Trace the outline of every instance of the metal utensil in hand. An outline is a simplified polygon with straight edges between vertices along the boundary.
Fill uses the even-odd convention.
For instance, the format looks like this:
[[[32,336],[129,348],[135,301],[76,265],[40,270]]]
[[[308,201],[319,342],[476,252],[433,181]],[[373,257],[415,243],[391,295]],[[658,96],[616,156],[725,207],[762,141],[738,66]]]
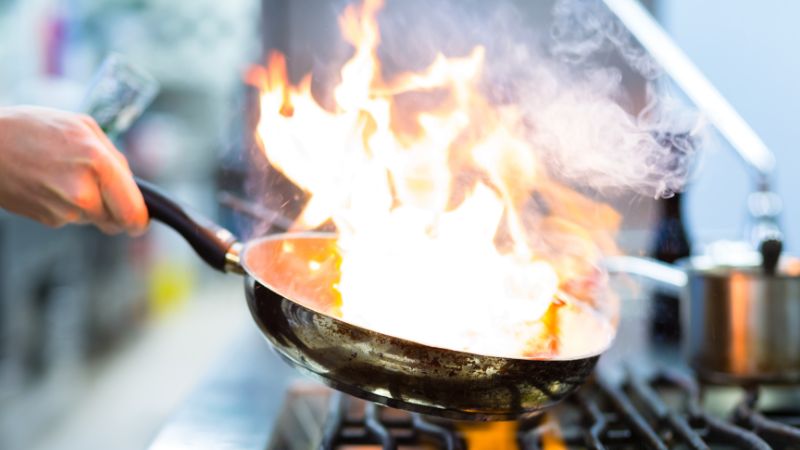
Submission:
[[[159,83],[147,72],[133,64],[120,54],[110,54],[103,62],[95,76],[84,98],[81,110],[95,119],[103,131],[112,138],[124,133],[143,112],[155,98],[159,90]]]

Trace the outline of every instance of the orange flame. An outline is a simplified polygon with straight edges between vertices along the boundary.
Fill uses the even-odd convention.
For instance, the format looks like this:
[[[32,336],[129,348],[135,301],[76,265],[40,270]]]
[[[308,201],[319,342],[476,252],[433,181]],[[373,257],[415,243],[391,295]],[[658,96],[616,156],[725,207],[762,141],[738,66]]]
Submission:
[[[293,228],[308,231],[332,222],[338,232],[341,277],[333,287],[341,296],[341,316],[351,322],[424,343],[494,355],[550,356],[595,351],[608,343],[594,335],[604,327],[580,327],[570,332],[585,334],[584,347],[565,349],[562,329],[574,321],[564,320],[579,302],[597,303],[606,285],[596,262],[602,254],[615,251],[612,236],[620,219],[610,207],[594,202],[554,180],[538,157],[518,105],[495,105],[480,92],[485,50],[479,46],[463,57],[437,56],[427,69],[417,73],[404,73],[384,81],[376,51],[381,40],[376,16],[383,3],[379,0],[366,0],[361,6],[348,6],[338,21],[345,40],[355,47],[355,54],[341,68],[341,81],[333,91],[334,107],[325,109],[312,97],[310,75],[294,86],[289,83],[283,55],[271,54],[267,67],[255,67],[246,78],[261,91],[257,138],[269,162],[305,192],[307,200]]]
[[[515,450],[520,449],[518,431],[520,423],[515,421],[507,421],[503,422],[490,422],[486,423],[468,422],[457,423],[457,427],[464,438],[467,448],[471,450]],[[557,416],[547,412],[536,427],[537,431],[541,431],[539,444],[543,450],[567,450],[567,446],[563,438]]]
[[[517,444],[517,434],[518,422],[507,421],[505,422],[475,423],[469,423],[465,422],[457,424],[464,438],[467,448],[471,450],[515,450],[519,448]]]

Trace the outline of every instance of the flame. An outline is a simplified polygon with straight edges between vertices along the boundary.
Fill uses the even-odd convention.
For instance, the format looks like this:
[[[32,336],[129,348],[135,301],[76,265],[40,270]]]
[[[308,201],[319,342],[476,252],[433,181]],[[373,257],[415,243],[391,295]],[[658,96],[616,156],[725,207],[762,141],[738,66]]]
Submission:
[[[260,90],[260,119],[255,133],[269,163],[305,192],[305,203],[294,224],[294,232],[332,226],[337,230],[340,278],[330,287],[339,293],[339,314],[350,322],[423,343],[493,355],[563,356],[567,323],[579,328],[570,332],[584,335],[585,347],[568,350],[579,353],[599,350],[608,343],[605,337],[591,336],[603,327],[584,326],[567,316],[581,314],[580,302],[598,307],[606,284],[597,262],[601,254],[615,251],[612,236],[620,221],[616,212],[555,181],[539,159],[518,105],[495,105],[480,92],[486,50],[479,46],[460,58],[439,54],[425,70],[384,79],[376,52],[381,40],[376,16],[382,5],[381,0],[366,0],[360,5],[349,5],[338,20],[343,37],[356,51],[341,69],[341,80],[332,93],[333,106],[323,107],[312,95],[310,74],[294,86],[289,82],[284,56],[273,52],[266,67],[253,67],[246,79]]]
[[[466,423],[468,422],[457,423],[457,427],[463,436],[467,448],[471,450],[515,450],[521,447],[517,444],[517,433],[518,423],[514,421],[506,421],[504,422],[476,423]]]
[[[467,448],[471,450],[515,450],[528,447],[524,441],[520,442],[520,435],[536,434],[539,438],[538,447],[544,450],[567,450],[567,446],[564,440],[557,416],[551,413],[545,413],[541,418],[539,423],[533,428],[521,427],[521,423],[517,421],[491,422],[486,423],[466,422],[455,423],[457,428],[463,437]]]

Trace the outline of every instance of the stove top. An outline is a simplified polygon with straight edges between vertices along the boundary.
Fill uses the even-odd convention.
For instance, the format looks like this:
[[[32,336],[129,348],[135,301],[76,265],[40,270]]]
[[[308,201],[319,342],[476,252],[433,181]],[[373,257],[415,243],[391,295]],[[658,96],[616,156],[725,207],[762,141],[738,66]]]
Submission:
[[[452,449],[485,450],[526,449],[566,450],[579,449],[800,449],[800,386],[746,386],[714,385],[701,382],[688,369],[676,344],[658,344],[649,339],[648,302],[631,299],[623,305],[624,314],[614,344],[601,358],[593,378],[575,394],[538,417],[521,422],[472,423],[448,421],[376,405],[338,393],[299,375],[270,351],[255,327],[244,327],[241,341],[237,341],[218,367],[164,426],[152,443],[151,450],[213,448],[252,450],[339,449]]]
[[[315,384],[296,384],[291,387],[268,448],[273,450],[318,449],[444,449],[461,450],[546,449],[553,450],[574,449],[800,449],[800,390],[792,387],[722,386],[701,384],[687,372],[673,369],[660,369],[646,375],[627,368],[622,378],[598,373],[593,380],[559,406],[535,418],[519,422],[473,423],[452,421],[415,414],[377,405],[339,393]]]

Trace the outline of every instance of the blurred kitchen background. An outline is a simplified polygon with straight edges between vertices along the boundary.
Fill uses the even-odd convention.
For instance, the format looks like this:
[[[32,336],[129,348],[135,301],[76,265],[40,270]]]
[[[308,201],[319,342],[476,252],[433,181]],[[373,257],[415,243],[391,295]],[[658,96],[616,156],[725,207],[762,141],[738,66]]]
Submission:
[[[234,350],[242,335],[253,332],[237,277],[224,277],[203,266],[180,239],[163,227],[155,226],[142,238],[109,237],[85,226],[50,229],[0,211],[0,449],[143,449],[194,388]],[[261,0],[212,1],[203,0],[0,0],[0,106],[29,103],[75,110],[100,63],[109,52],[118,52],[156,77],[162,87],[154,104],[119,142],[137,173],[154,181],[201,212],[242,233],[250,233],[237,213],[251,205],[242,193],[241,176],[252,169],[245,155],[252,151],[247,110],[252,110],[252,94],[241,79],[248,65],[262,60],[266,47],[287,45],[284,26],[324,5],[335,12],[330,2]],[[800,38],[795,21],[800,15],[800,2],[655,0],[645,3],[678,43],[761,136],[778,161],[776,191],[784,197],[783,225],[788,251],[797,252],[800,235],[800,210],[790,193],[800,191],[799,127],[794,122],[800,102]],[[742,239],[748,226],[747,197],[753,188],[753,177],[721,138],[706,148],[684,201],[686,225],[695,248],[716,239]],[[650,200],[638,200],[626,221],[646,249],[658,208]],[[284,374],[288,370],[265,352],[262,356],[270,370]],[[293,36],[308,31],[292,27]],[[281,403],[279,388],[273,401]]]
[[[223,277],[201,266],[186,245],[166,228],[155,226],[144,238],[110,237],[84,226],[53,230],[0,211],[0,449],[43,449],[144,448],[170,414],[246,326],[250,326],[240,291],[240,279]],[[234,110],[242,90],[241,73],[260,53],[258,1],[84,0],[0,0],[0,105],[33,104],[77,110],[97,68],[108,53],[117,52],[155,77],[161,86],[159,95],[148,111],[119,142],[137,173],[156,182],[202,213],[218,218],[216,188],[222,160],[233,145],[230,137],[236,127]]]

